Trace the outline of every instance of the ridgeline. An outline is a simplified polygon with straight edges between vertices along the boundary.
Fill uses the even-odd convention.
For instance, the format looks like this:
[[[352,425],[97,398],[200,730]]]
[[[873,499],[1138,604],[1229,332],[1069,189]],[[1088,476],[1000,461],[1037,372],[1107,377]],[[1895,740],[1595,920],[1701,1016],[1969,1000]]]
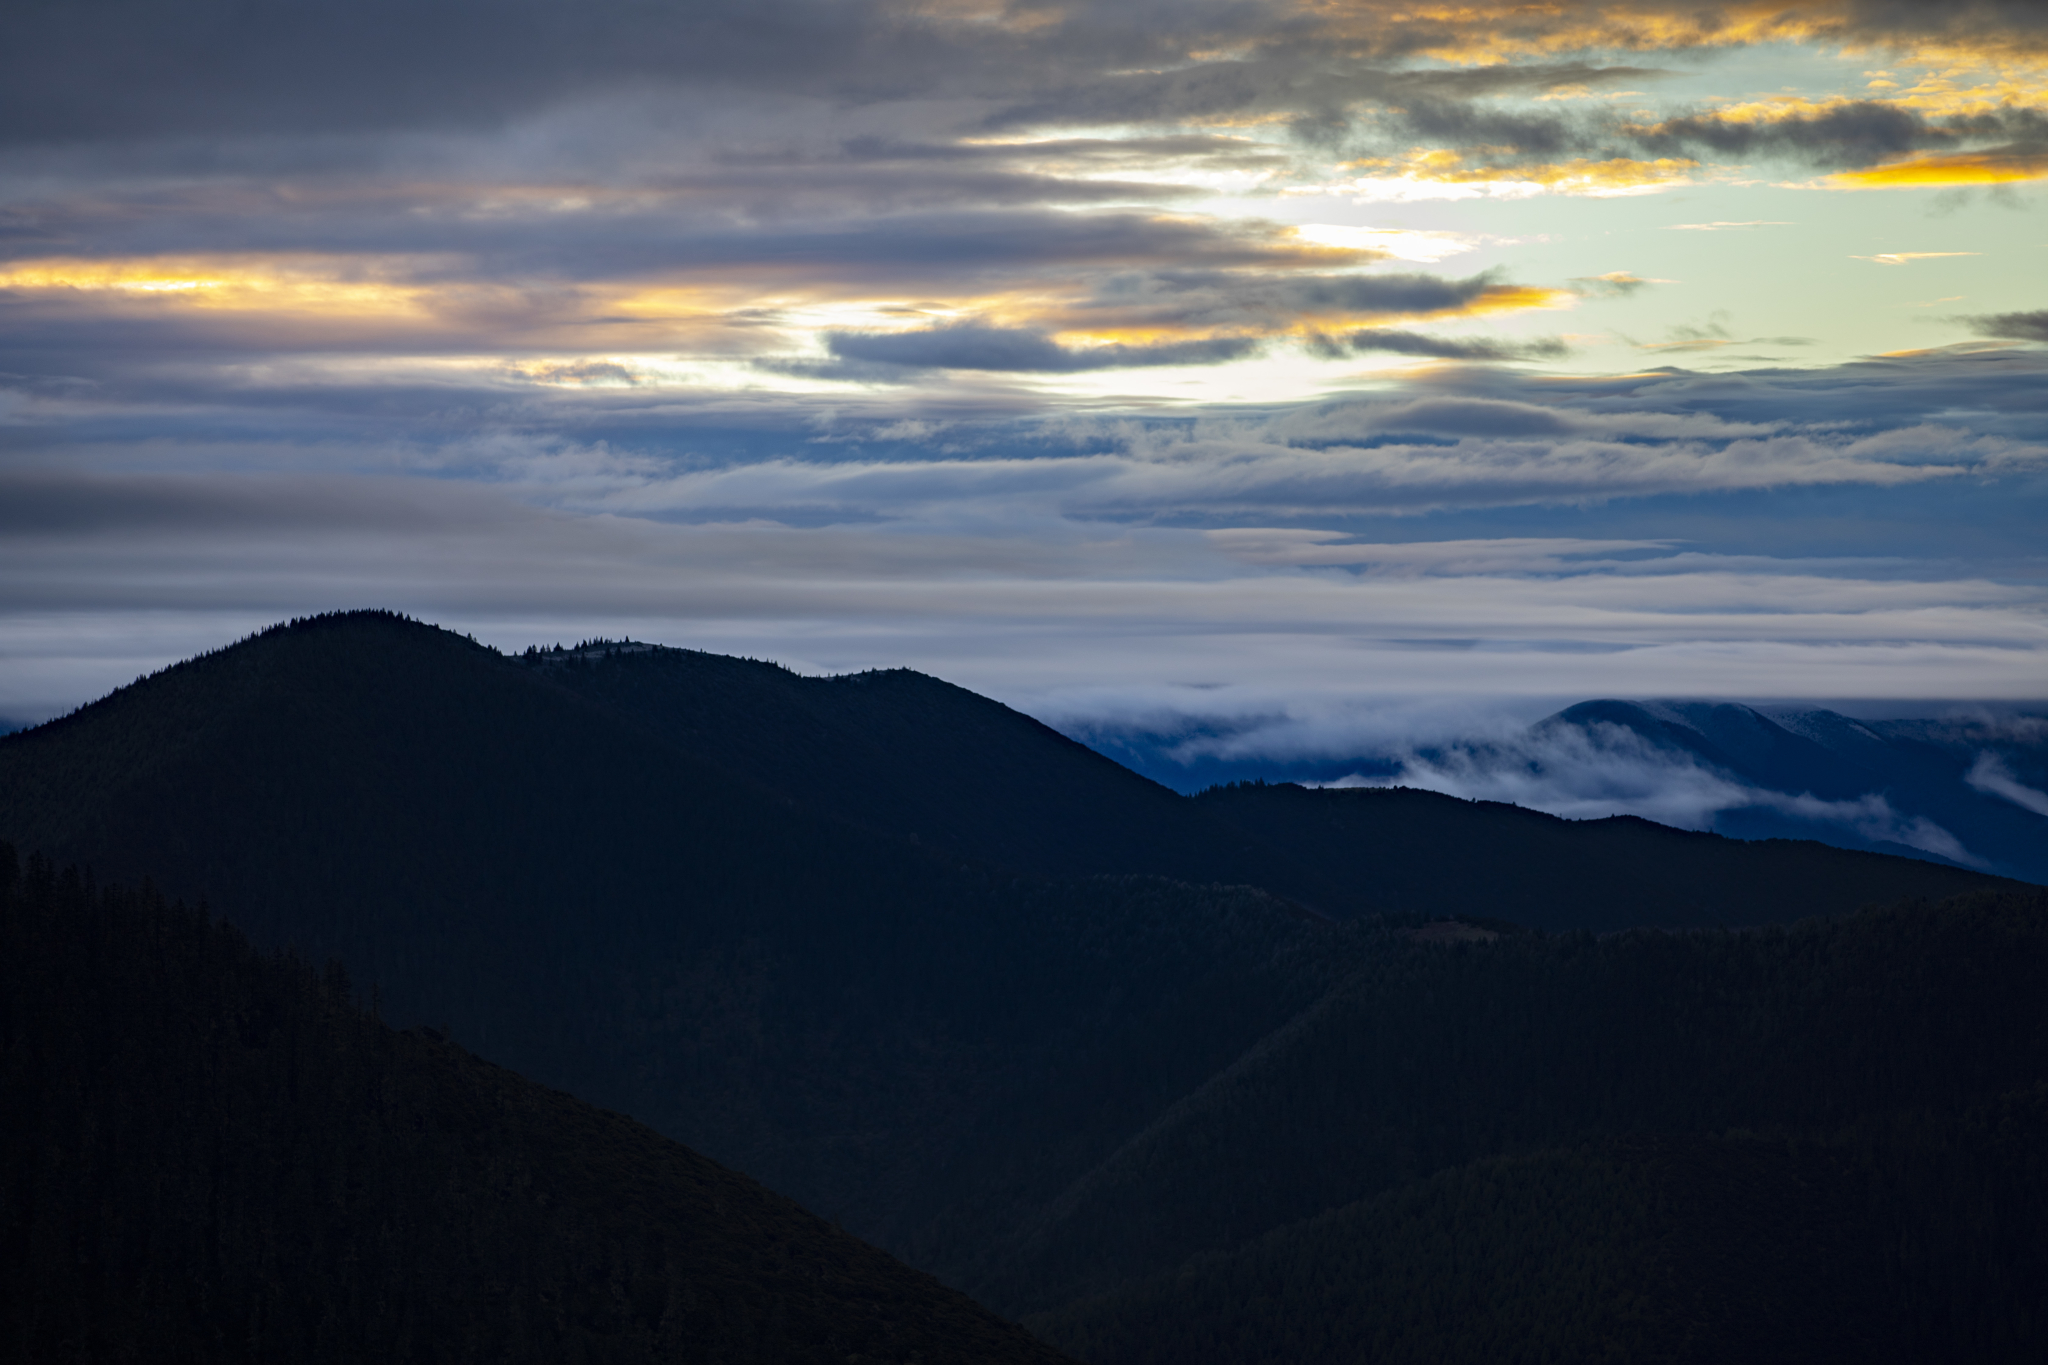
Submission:
[[[2048,903],[2039,889],[1933,863],[1786,840],[1743,842],[1623,820],[1577,822],[1426,793],[1239,786],[1182,798],[992,701],[907,671],[805,679],[769,664],[608,641],[513,658],[390,614],[353,613],[292,623],[144,680],[61,720],[0,739],[0,835],[97,875],[209,903],[260,948],[338,962],[395,1025],[429,1025],[495,1063],[635,1119],[778,1191],[1098,1365],[1174,1360],[1708,1359],[1828,1322],[1877,1347],[2020,1359],[2045,1330],[2019,1269],[2039,1264],[2041,1169],[2028,1153],[2048,1072]],[[386,1046],[487,1074],[451,1044],[405,1033]]]

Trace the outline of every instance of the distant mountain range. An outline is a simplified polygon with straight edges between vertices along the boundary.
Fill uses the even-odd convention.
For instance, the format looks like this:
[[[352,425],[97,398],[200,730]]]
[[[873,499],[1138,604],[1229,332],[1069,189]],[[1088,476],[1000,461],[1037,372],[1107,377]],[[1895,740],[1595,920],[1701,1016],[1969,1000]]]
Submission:
[[[1784,839],[1745,842],[1628,819],[1577,821],[1424,791],[1241,785],[1183,797],[999,704],[912,672],[804,679],[771,664],[609,641],[509,658],[450,633],[379,612],[300,620],[157,674],[60,720],[0,739],[0,838],[210,906],[261,946],[339,962],[383,1019],[448,1035],[489,1060],[633,1118],[773,1188],[1097,1365],[1205,1357],[1189,1343],[1268,1342],[1286,1360],[1523,1359],[1500,1342],[1530,1341],[1559,1358],[1715,1359],[1833,1329],[1876,1344],[1867,1359],[2032,1359],[2048,1179],[2031,1159],[2048,1070],[2048,893],[1962,867]],[[1401,1271],[1467,1245],[1436,1297]],[[1560,1208],[1607,1229],[1596,1245],[1561,1236]],[[1782,1215],[1789,1189],[1827,1215],[1809,1228]]]
[[[1532,725],[1520,738],[1433,742],[1410,748],[1306,758],[1216,757],[1223,734],[1100,725],[1074,727],[1075,737],[1156,781],[1187,793],[1240,780],[1420,786],[1461,795],[1513,793],[1520,802],[1563,813],[1660,813],[1686,807],[1687,825],[1742,839],[1793,838],[1967,866],[2048,884],[2048,715],[1985,712],[1934,719],[1858,720],[1828,709],[1760,708],[1726,702],[1597,700],[1577,704]]]

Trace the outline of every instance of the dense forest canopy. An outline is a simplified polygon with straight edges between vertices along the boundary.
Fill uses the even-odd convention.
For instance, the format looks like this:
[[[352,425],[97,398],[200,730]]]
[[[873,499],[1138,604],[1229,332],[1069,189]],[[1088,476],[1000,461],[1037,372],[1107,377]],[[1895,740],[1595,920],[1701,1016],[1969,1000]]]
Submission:
[[[10,1358],[45,1361],[761,1361],[930,1361],[1053,1365],[1062,1357],[983,1309],[739,1175],[645,1128],[479,1060],[429,1028],[397,1033],[361,1006],[342,967],[259,953],[232,927],[152,892],[106,888],[0,843],[0,1086],[9,1118],[0,1131],[6,1198],[0,1209],[0,1330]]]

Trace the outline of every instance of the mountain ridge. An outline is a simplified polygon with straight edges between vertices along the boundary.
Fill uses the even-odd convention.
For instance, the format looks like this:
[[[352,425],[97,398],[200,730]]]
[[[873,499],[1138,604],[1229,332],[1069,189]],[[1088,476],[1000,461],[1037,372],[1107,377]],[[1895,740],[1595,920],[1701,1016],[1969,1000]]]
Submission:
[[[1344,787],[1405,785],[1476,799],[1505,799],[1581,819],[1623,811],[1745,840],[1796,839],[1985,871],[2048,885],[2048,716],[1954,708],[1948,719],[1863,720],[1815,707],[1696,700],[1599,698],[1574,703],[1511,734],[1455,735],[1307,756],[1260,755],[1256,723],[1191,720],[1163,731],[1103,723],[1070,723],[1075,737],[1184,795],[1247,781]]]
[[[392,616],[296,622],[0,743],[0,832],[118,876],[210,898],[262,946],[342,959],[397,1023],[430,1024],[499,1064],[634,1118],[760,1181],[1003,1312],[1053,1313],[1445,1170],[1641,1124],[1678,1135],[1773,1123],[1808,1130],[1924,1091],[1941,1099],[2040,1077],[2038,907],[2013,883],[1931,863],[1783,841],[1752,844],[1625,819],[1582,822],[1419,791],[1250,786],[1179,797],[984,698],[907,672],[820,681],[762,663],[600,642],[541,663]],[[1993,957],[1939,934],[1967,923],[1957,893],[2022,898],[1981,924]],[[1916,895],[1921,908],[1888,916],[1858,907]],[[1272,884],[1198,879],[1240,866]],[[1193,844],[1194,866],[1158,862]]]

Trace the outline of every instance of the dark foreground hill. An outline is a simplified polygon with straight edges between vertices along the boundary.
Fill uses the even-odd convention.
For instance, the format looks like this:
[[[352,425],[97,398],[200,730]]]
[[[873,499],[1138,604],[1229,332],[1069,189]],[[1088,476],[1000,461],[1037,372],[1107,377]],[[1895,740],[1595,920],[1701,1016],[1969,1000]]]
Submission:
[[[1872,910],[1850,918],[1748,932],[1635,932],[1610,936],[1404,930],[1397,924],[1344,925],[1319,936],[1317,962],[1331,973],[1315,1000],[1126,1140],[961,1283],[1005,1311],[1043,1312],[1100,1292],[1092,1287],[1177,1273],[1219,1249],[1247,1245],[1285,1225],[1398,1191],[1476,1160],[1655,1135],[1691,1140],[1747,1131],[1827,1139],[1847,1126],[1901,1114],[1937,1115],[1941,1123],[2048,1078],[2048,892],[2037,891]],[[2048,1253],[2048,1222],[2022,1222],[2037,1256]],[[1978,1203],[1953,1209],[1960,1230],[1982,1216]],[[1088,1355],[1047,1317],[1049,1339]]]
[[[34,858],[22,875],[11,847],[0,844],[0,1180],[0,1335],[10,1359],[44,1361],[816,1362],[903,1361],[1053,1365],[1062,1358],[1014,1326],[743,1177],[638,1125],[481,1061],[431,1031],[395,1032],[355,1006],[341,974],[255,953],[233,929],[147,893],[100,892]]]
[[[361,614],[299,623],[146,680],[55,724],[0,740],[0,833],[213,902],[262,944],[340,958],[397,1022],[436,1024],[486,1057],[634,1117],[765,1182],[1005,1313],[1038,1312],[1108,1365],[1135,1349],[1110,1319],[1058,1316],[1250,1248],[1305,1221],[1388,1198],[1477,1163],[1642,1138],[1717,1142],[1732,1129],[1795,1132],[1818,1142],[1874,1114],[1956,1114],[2044,1078],[2048,914],[2024,893],[1981,915],[1931,898],[2012,884],[1930,864],[1789,843],[1750,845],[1618,821],[1584,825],[1415,794],[1243,789],[1193,801],[1160,791],[996,705],[910,674],[806,680],[742,660],[611,647],[513,660],[417,623]],[[1857,905],[1914,895],[1930,903],[1857,916]],[[1711,931],[1820,916],[1794,929]],[[1303,904],[1383,912],[1327,919]],[[1588,933],[1647,922],[1683,932]]]
[[[1954,1114],[1891,1116],[1825,1134],[1594,1138],[1563,1148],[1475,1161],[1276,1232],[1231,1254],[1212,1256],[1120,1292],[1036,1317],[1032,1324],[1085,1359],[1132,1365],[1286,1365],[1300,1361],[1372,1360],[1377,1365],[1448,1361],[1805,1362],[2035,1361],[2048,1340],[2037,1297],[2048,1271],[2041,1221],[2048,1216],[2048,1178],[2039,1155],[2048,1138],[2048,1085],[2033,1085]]]

